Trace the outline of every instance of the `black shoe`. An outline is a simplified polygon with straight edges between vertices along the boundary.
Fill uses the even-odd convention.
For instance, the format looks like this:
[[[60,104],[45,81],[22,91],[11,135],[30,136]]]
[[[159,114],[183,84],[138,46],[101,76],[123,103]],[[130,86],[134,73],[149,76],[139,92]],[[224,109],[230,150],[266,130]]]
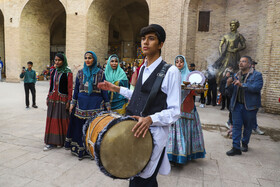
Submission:
[[[241,151],[243,152],[247,152],[248,150],[248,146],[249,145],[245,144],[242,143]]]
[[[34,108],[38,108],[38,106],[34,105],[31,106]]]
[[[229,151],[225,153],[229,156],[241,155],[242,153],[240,149],[233,148]]]
[[[206,103],[206,105],[210,105],[210,103]]]
[[[212,104],[212,106],[217,106],[217,104]]]
[[[224,110],[226,108],[222,108],[219,110]]]

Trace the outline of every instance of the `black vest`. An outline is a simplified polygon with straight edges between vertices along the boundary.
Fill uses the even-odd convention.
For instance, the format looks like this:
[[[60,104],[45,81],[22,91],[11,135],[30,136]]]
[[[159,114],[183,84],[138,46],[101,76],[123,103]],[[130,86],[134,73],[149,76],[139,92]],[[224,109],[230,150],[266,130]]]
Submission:
[[[62,94],[68,95],[68,75],[67,73],[63,73],[60,77],[59,82],[58,91]],[[50,88],[49,92],[52,92],[54,88],[54,77],[56,73],[56,69],[54,70],[53,71],[51,75],[51,81]]]
[[[142,86],[142,80],[144,69],[145,67],[142,68],[140,73],[132,96],[126,112],[127,115],[132,115],[141,116],[140,114],[143,110],[154,83],[157,77],[158,72],[159,73],[166,62],[162,61],[156,68],[144,83]],[[146,116],[154,114],[163,110],[167,108],[167,104],[166,99],[167,99],[167,95],[161,91],[161,88],[157,94],[156,98],[153,102],[151,107],[147,110],[147,112]]]

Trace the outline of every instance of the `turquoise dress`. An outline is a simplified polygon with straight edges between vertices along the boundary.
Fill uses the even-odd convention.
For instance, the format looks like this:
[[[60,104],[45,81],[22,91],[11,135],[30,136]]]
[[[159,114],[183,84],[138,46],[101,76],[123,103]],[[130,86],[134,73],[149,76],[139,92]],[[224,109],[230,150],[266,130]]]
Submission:
[[[127,99],[123,96],[120,94],[116,92],[109,92],[110,103],[111,105],[111,110],[115,111],[121,114],[124,114],[125,112],[125,109],[128,102],[128,99]],[[129,87],[128,80],[119,80],[121,81],[116,81],[114,84],[118,86],[126,87],[127,88]],[[123,110],[124,112],[122,112]]]
[[[202,129],[200,119],[198,113],[194,104],[193,97],[196,93],[193,91],[182,90],[181,118],[177,120],[175,124],[172,124],[169,128],[169,134],[167,148],[167,152],[169,161],[174,162],[180,164],[186,164],[188,161],[200,158],[204,158],[206,153],[205,148]]]

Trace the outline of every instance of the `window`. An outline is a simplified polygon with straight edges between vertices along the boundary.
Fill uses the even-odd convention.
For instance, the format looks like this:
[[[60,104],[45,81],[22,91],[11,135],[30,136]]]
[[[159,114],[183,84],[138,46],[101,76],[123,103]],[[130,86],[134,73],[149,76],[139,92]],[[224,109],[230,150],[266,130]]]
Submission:
[[[118,39],[119,39],[119,32],[118,32],[114,30],[113,31],[113,38]]]
[[[209,32],[210,16],[210,11],[200,11],[199,14],[199,20],[198,31],[207,32]]]

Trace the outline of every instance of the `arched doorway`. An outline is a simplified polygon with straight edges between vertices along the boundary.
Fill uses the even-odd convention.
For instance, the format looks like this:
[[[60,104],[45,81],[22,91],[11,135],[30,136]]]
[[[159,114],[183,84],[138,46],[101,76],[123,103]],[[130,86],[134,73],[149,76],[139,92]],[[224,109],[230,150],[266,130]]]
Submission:
[[[5,50],[4,35],[4,17],[2,12],[0,9],[0,57],[2,61],[4,66],[1,73],[2,73],[2,78],[4,78],[6,73],[5,58]]]
[[[32,61],[34,64],[34,68],[39,74],[50,64],[55,52],[65,52],[66,13],[64,7],[59,0],[29,0],[25,6],[22,12],[20,22],[20,31],[21,53],[21,65],[26,66],[26,61]]]
[[[50,56],[51,60],[53,60],[55,56],[55,54],[59,52],[61,53],[65,53],[66,41],[66,15],[64,10],[63,12],[55,18],[53,23],[52,24],[50,32],[50,51],[51,55]]]
[[[88,50],[93,50],[97,53],[99,60],[98,60],[101,64],[105,64],[105,59],[111,54],[116,53],[121,59],[127,62],[131,62],[135,59],[141,57],[137,55],[137,47],[139,50],[140,44],[140,40],[139,33],[141,28],[149,24],[149,9],[146,0],[125,0],[119,1],[99,0],[95,0],[92,4],[89,9],[88,18],[88,31],[87,36],[88,40],[87,47]]]

